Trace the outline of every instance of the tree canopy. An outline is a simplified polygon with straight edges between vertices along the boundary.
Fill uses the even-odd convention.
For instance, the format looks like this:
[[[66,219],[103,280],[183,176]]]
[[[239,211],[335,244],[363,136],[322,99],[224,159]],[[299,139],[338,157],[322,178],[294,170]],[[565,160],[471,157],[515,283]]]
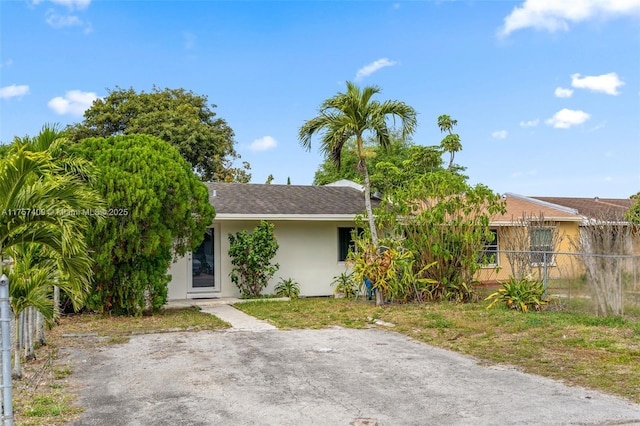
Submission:
[[[88,236],[89,244],[94,251],[97,264],[94,289],[90,305],[95,309],[120,314],[140,314],[144,309],[161,307],[166,301],[169,277],[167,271],[173,256],[194,248],[201,242],[206,229],[212,222],[215,212],[209,201],[208,190],[193,172],[191,168],[174,147],[156,137],[147,135],[125,135],[106,138],[86,138],[72,148],[95,165],[100,173],[95,186],[106,200],[106,218],[91,229]]]
[[[632,204],[630,209],[626,212],[625,218],[632,223],[640,225],[640,191],[630,197]]]
[[[142,91],[138,93],[132,88],[124,89],[118,87],[108,92],[108,96],[97,100],[85,111],[83,122],[68,127],[67,132],[70,138],[76,141],[90,137],[107,137],[120,135],[141,134],[153,135],[173,145],[204,181],[249,182],[251,177],[249,173],[250,165],[244,161],[241,167],[234,167],[234,162],[241,158],[234,148],[234,133],[231,127],[212,110],[217,105],[209,105],[207,96],[199,95],[184,89],[161,89],[154,87],[150,93]]]

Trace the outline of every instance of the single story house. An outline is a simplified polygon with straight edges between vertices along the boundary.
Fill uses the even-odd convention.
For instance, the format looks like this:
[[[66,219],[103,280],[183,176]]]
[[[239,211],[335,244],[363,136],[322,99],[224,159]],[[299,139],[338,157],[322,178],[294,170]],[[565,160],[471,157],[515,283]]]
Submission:
[[[348,181],[340,181],[330,185],[320,186],[223,183],[207,183],[211,202],[216,210],[216,216],[211,227],[207,230],[204,241],[198,249],[172,263],[169,273],[172,277],[168,287],[168,299],[179,299],[225,297],[239,297],[239,291],[229,276],[232,266],[228,253],[229,247],[229,234],[234,234],[242,230],[253,230],[263,219],[274,224],[274,231],[279,247],[273,262],[280,264],[280,269],[274,275],[264,293],[271,293],[280,279],[293,279],[300,285],[300,296],[325,296],[334,293],[331,284],[334,278],[347,270],[345,262],[351,241],[351,232],[355,227],[355,217],[365,212],[364,197],[361,185]],[[372,200],[374,206],[378,204],[379,200]]]
[[[633,202],[629,199],[615,199],[560,197],[531,197],[508,193],[502,196],[506,202],[506,213],[492,216],[490,224],[495,239],[485,247],[485,253],[494,260],[477,272],[476,278],[481,282],[504,281],[513,275],[517,275],[518,262],[523,263],[520,259],[529,257],[528,268],[535,274],[541,272],[538,266],[542,265],[542,255],[534,251],[558,252],[546,259],[547,274],[549,278],[566,278],[578,276],[584,273],[583,262],[577,254],[571,255],[578,250],[580,237],[586,226],[593,226],[593,220],[626,223],[622,218]],[[640,241],[636,232],[629,242],[633,247],[633,253],[640,254]],[[508,251],[530,251],[535,253],[519,255]]]
[[[572,246],[572,241],[576,241],[579,235],[579,226],[583,219],[577,210],[529,197],[506,192],[503,196],[506,206],[506,213],[498,213],[493,215],[490,220],[490,228],[495,238],[485,248],[485,257],[492,259],[476,273],[476,278],[481,282],[487,282],[504,281],[535,264],[541,264],[543,260],[547,260],[551,268],[551,274],[560,272],[552,270],[558,266],[554,259],[545,259],[543,252],[570,252],[575,250]],[[523,253],[530,251],[539,251],[542,253]]]
[[[229,245],[228,235],[244,230],[253,230],[263,219],[274,224],[274,231],[279,247],[274,263],[279,263],[280,267],[264,291],[269,294],[280,279],[292,279],[299,283],[301,296],[328,296],[334,291],[331,285],[334,278],[347,270],[346,260],[356,216],[363,214],[365,209],[363,187],[353,182],[345,180],[322,186],[219,183],[207,183],[211,203],[216,209],[216,216],[203,241],[196,251],[176,260],[170,267],[169,299],[179,299],[225,297],[239,297],[239,290],[230,280],[231,261],[228,255]],[[558,278],[583,274],[583,268],[575,257],[560,254],[546,257],[545,252],[571,253],[576,251],[575,242],[580,238],[580,229],[590,218],[618,217],[630,207],[631,200],[548,197],[530,197],[509,193],[502,195],[506,203],[506,212],[493,215],[489,224],[495,238],[485,246],[485,257],[492,260],[475,274],[479,282],[505,281],[527,268],[529,272],[541,273],[540,265],[545,261],[547,277]],[[375,208],[381,202],[375,198],[372,202]],[[640,245],[633,243],[637,254]],[[517,251],[533,253],[513,254]]]

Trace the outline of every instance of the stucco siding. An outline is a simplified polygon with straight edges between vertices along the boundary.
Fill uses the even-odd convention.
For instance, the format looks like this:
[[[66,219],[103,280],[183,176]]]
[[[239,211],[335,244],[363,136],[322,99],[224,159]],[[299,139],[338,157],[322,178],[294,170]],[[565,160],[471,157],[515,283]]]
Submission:
[[[279,264],[280,268],[273,276],[263,294],[272,293],[280,278],[294,280],[300,284],[300,296],[325,296],[333,294],[332,279],[346,270],[345,262],[338,261],[338,227],[354,227],[353,222],[343,221],[285,221],[271,221],[274,225],[274,233],[279,245],[276,257],[271,261]],[[256,221],[225,221],[218,222],[219,230],[216,234],[219,242],[219,253],[215,254],[220,257],[219,269],[216,275],[219,285],[211,296],[220,297],[240,297],[239,289],[232,283],[229,275],[232,269],[231,260],[228,255],[229,247],[229,234],[234,234],[242,230],[252,230],[260,223]],[[184,256],[171,265],[170,271],[172,279],[169,285],[169,299],[182,299],[192,297],[188,292],[187,272],[189,271],[189,259]]]

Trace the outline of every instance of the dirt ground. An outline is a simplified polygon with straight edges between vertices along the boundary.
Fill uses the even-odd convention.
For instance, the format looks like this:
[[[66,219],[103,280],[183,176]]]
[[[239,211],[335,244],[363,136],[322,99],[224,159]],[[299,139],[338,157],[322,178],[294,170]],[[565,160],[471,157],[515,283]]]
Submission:
[[[332,328],[320,330],[184,332],[133,336],[128,343],[87,349],[67,348],[62,350],[64,359],[72,363],[74,372],[70,377],[77,386],[81,404],[87,409],[75,425],[348,425],[352,424],[403,425],[497,425],[640,424],[640,406],[614,397],[576,387],[568,387],[556,381],[523,373],[508,367],[479,365],[474,359],[429,346],[398,334],[378,329],[360,330]]]

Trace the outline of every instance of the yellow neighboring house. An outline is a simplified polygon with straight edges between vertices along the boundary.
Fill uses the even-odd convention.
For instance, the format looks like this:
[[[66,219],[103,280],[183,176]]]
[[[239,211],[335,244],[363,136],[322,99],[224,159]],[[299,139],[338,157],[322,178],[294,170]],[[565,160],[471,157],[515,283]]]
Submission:
[[[506,281],[512,276],[519,278],[530,274],[538,278],[544,274],[550,279],[575,278],[584,273],[583,261],[588,254],[578,256],[578,252],[589,253],[580,243],[580,236],[590,231],[586,228],[597,226],[611,226],[611,232],[618,232],[622,229],[631,230],[632,225],[622,219],[633,203],[630,199],[554,197],[529,197],[508,193],[503,196],[506,203],[506,213],[494,215],[491,219],[491,227],[495,239],[485,247],[486,265],[475,275],[478,280],[485,283]],[[628,253],[640,254],[640,236],[638,232],[622,232],[627,241]]]
[[[490,227],[495,239],[485,246],[485,265],[477,272],[476,277],[480,282],[488,283],[506,281],[511,276],[523,276],[537,271],[538,267],[546,261],[549,274],[553,274],[554,262],[550,252],[564,252],[575,251],[574,245],[579,237],[580,225],[584,218],[576,209],[558,205],[530,197],[508,193],[503,195],[506,205],[506,212],[496,214],[491,217]]]

